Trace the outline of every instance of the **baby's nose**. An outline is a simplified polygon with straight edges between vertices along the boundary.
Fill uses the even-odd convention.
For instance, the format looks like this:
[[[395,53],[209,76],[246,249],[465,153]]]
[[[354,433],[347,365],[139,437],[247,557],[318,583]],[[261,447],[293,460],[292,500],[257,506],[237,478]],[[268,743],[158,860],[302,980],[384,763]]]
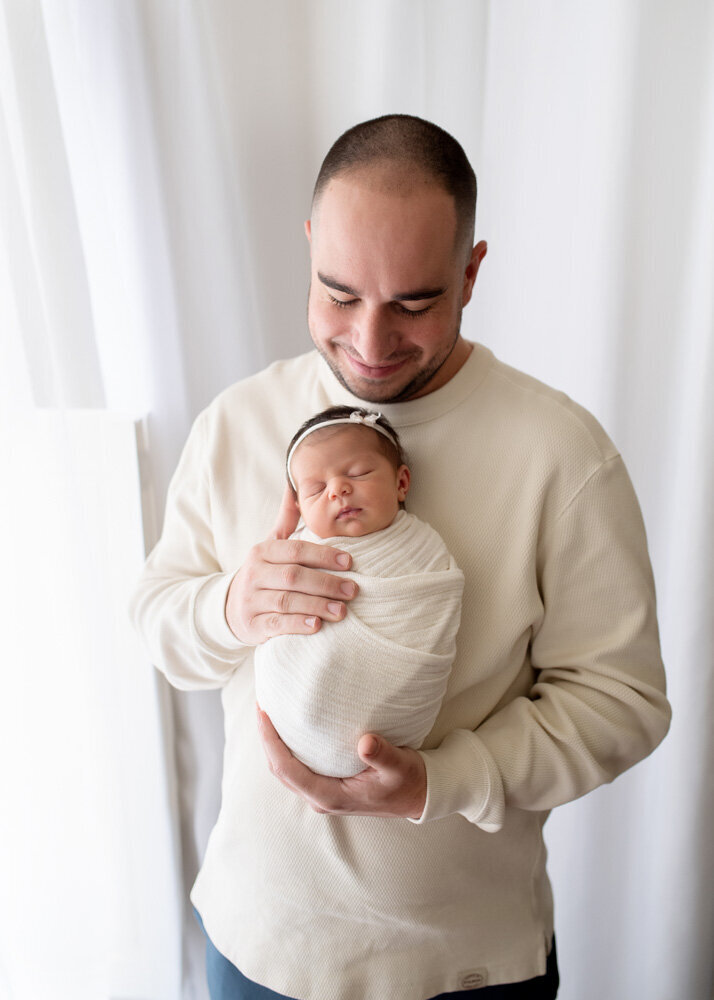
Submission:
[[[348,479],[345,477],[335,477],[331,484],[331,495],[336,497],[348,494],[351,490],[351,486]]]

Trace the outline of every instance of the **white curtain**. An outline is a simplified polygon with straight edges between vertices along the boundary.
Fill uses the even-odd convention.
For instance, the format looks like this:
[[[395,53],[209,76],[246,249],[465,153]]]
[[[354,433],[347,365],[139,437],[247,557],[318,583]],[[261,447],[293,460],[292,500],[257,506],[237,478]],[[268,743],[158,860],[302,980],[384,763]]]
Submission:
[[[185,900],[219,804],[221,725],[218,696],[170,693],[126,638],[121,575],[111,588],[79,589],[78,641],[91,651],[66,682],[50,645],[27,640],[66,565],[91,584],[88,567],[107,575],[114,559],[96,564],[97,545],[115,522],[136,533],[136,461],[142,461],[146,542],[155,539],[169,477],[193,416],[226,384],[310,345],[305,323],[308,259],[302,228],[318,166],[333,138],[356,121],[391,111],[411,112],[439,122],[462,142],[479,176],[478,236],[490,244],[463,330],[513,364],[568,392],[594,412],[622,450],[642,502],[659,594],[661,632],[674,716],[671,734],[653,756],[617,782],[553,813],[547,825],[563,1000],[711,1000],[714,969],[714,790],[713,552],[714,467],[708,390],[714,383],[714,7],[705,0],[288,0],[0,0],[0,401],[4,444],[2,510],[3,611],[14,607],[3,655],[3,815],[0,854],[3,869],[28,873],[39,854],[39,875],[11,878],[0,930],[0,996],[20,1000],[111,997],[204,1000],[200,939]],[[73,528],[87,470],[108,515]],[[95,732],[106,734],[89,770],[80,768],[82,741],[57,749],[63,733]],[[129,457],[128,430],[144,414],[148,452]],[[61,506],[41,494],[41,467],[68,491]],[[61,695],[62,725],[37,703]],[[112,851],[92,851],[89,831],[112,838]],[[79,409],[102,416],[88,435]],[[91,457],[109,448],[117,461],[97,464]],[[124,488],[128,499],[117,507],[104,500]],[[77,544],[47,544],[62,530]],[[127,731],[139,749],[127,757]],[[42,881],[52,867],[67,876]]]

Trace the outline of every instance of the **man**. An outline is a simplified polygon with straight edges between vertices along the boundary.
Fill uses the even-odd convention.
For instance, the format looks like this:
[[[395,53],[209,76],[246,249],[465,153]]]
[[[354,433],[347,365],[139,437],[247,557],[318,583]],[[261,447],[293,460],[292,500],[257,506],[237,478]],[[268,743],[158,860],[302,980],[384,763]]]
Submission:
[[[491,352],[460,337],[461,311],[470,298],[487,244],[473,244],[476,180],[459,143],[432,124],[406,116],[389,116],[356,126],[336,142],[320,170],[307,229],[312,265],[308,323],[317,352],[278,364],[224,392],[196,421],[170,489],[163,537],[149,559],[134,600],[134,617],[158,666],[178,688],[222,687],[226,735],[222,809],[191,897],[203,919],[212,955],[234,992],[216,986],[213,996],[285,996],[309,1000],[423,1000],[445,994],[554,998],[557,988],[551,895],[545,868],[542,828],[549,810],[610,780],[656,747],[670,722],[656,626],[653,583],[637,501],[617,451],[594,419],[566,397],[496,361]],[[271,636],[339,627],[355,588],[339,550],[286,539],[298,519],[287,494],[272,536],[273,514],[283,490],[282,455],[295,429],[310,415],[332,404],[362,405],[366,400],[397,426],[415,474],[408,508],[438,529],[466,577],[457,656],[438,720],[420,752],[392,746],[377,734],[364,734],[357,745],[366,770],[346,781],[316,775],[292,757],[254,701],[251,648]]]

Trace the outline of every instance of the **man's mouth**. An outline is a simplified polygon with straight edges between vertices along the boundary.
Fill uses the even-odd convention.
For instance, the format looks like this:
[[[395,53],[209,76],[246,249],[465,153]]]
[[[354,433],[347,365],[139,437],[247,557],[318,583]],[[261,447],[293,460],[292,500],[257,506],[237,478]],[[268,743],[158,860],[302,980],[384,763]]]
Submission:
[[[362,376],[372,379],[383,379],[389,377],[399,371],[405,363],[402,361],[391,365],[377,366],[370,366],[358,361],[353,357],[348,355],[349,360],[354,369]]]
[[[388,363],[380,365],[369,365],[365,363],[357,358],[343,347],[343,352],[347,357],[350,364],[357,373],[363,377],[375,380],[388,378],[398,372],[411,358],[406,356],[399,359],[392,363]]]

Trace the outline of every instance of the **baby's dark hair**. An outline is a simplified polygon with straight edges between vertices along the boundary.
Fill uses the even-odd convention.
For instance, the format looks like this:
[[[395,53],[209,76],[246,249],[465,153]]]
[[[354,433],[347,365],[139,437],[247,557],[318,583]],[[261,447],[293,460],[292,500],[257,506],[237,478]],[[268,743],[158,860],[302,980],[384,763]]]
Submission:
[[[353,413],[358,414],[363,417],[376,416],[376,411],[358,407],[340,405],[327,408],[311,417],[300,426],[291,440],[286,453],[286,474],[289,485],[296,496],[296,491],[290,479],[288,464],[288,460],[295,444],[304,433],[318,424],[331,421],[348,420]],[[376,430],[374,432],[381,451],[397,471],[406,461],[403,449],[397,433],[393,426],[381,413],[374,422],[388,432],[390,439]],[[372,430],[368,424],[356,422],[352,426],[361,426]],[[335,423],[335,427],[351,426],[347,423]]]

